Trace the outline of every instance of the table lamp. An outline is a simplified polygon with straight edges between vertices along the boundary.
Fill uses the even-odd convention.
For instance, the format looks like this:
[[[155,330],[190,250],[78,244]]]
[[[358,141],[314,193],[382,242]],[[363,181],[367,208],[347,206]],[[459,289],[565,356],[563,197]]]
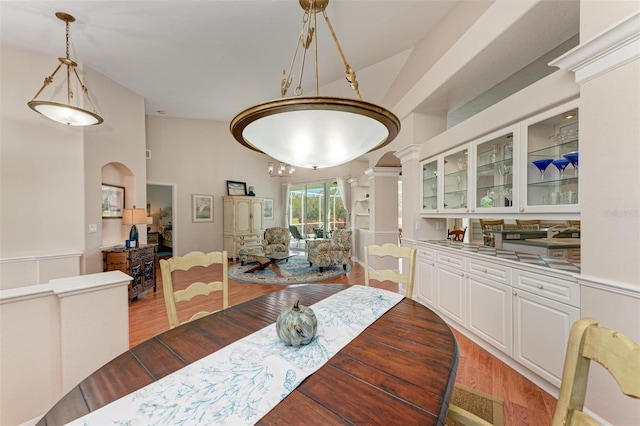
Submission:
[[[140,208],[136,208],[134,204],[133,209],[124,209],[123,214],[123,225],[132,225],[129,236],[129,241],[135,241],[135,247],[139,246],[138,240],[139,236],[136,224],[146,224],[147,220],[146,211]]]

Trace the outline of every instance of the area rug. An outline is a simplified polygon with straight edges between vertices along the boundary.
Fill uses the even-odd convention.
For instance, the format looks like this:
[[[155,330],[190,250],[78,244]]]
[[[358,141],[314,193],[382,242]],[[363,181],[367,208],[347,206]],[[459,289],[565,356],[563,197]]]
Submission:
[[[456,383],[450,403],[470,412],[496,426],[503,426],[504,422],[503,401],[490,395],[481,392]],[[445,426],[457,426],[461,424],[450,419],[446,419]]]
[[[306,256],[302,255],[291,257],[288,261],[279,261],[276,266],[272,266],[250,273],[244,272],[258,265],[255,263],[248,263],[243,266],[239,263],[229,266],[228,271],[228,278],[234,280],[244,282],[260,284],[273,284],[286,285],[315,282],[327,280],[339,277],[347,273],[351,269],[349,264],[345,272],[342,265],[324,267],[322,273],[320,273],[317,265],[310,266]]]

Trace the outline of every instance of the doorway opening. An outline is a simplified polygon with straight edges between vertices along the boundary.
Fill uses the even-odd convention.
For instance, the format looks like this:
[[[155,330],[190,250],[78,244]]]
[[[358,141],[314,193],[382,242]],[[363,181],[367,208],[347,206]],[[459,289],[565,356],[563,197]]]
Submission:
[[[147,182],[147,215],[152,218],[151,222],[147,226],[147,244],[158,244],[157,258],[165,258],[172,257],[176,252],[178,232],[176,212],[175,210],[176,202],[176,191],[175,184],[167,184]]]

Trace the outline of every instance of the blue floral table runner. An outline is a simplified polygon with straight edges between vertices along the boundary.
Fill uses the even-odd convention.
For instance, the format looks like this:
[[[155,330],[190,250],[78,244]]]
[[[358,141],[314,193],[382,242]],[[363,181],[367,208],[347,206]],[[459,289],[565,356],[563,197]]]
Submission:
[[[99,424],[136,425],[159,424],[184,425],[210,424],[229,425],[253,425],[258,421],[299,385],[304,379],[315,372],[346,345],[380,317],[403,299],[402,295],[384,290],[365,286],[353,286],[329,297],[311,306],[318,320],[318,328],[316,336],[310,344],[298,347],[286,346],[277,336],[274,323],[199,360],[167,376],[74,421],[71,425],[92,425]]]

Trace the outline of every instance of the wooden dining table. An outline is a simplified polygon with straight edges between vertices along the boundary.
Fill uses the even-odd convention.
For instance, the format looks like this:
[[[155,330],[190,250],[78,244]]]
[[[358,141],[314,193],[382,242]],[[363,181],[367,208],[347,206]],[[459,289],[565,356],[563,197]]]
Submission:
[[[404,298],[348,344],[319,369],[307,378],[256,424],[323,424],[443,425],[454,384],[459,358],[457,341],[447,324],[433,311],[409,298]],[[254,332],[274,323],[281,311],[299,300],[302,305],[309,306],[349,287],[342,284],[308,284],[291,287],[265,295],[167,331],[144,342],[117,357],[86,378],[66,395],[39,421],[38,425],[58,425],[74,420],[168,375]]]

